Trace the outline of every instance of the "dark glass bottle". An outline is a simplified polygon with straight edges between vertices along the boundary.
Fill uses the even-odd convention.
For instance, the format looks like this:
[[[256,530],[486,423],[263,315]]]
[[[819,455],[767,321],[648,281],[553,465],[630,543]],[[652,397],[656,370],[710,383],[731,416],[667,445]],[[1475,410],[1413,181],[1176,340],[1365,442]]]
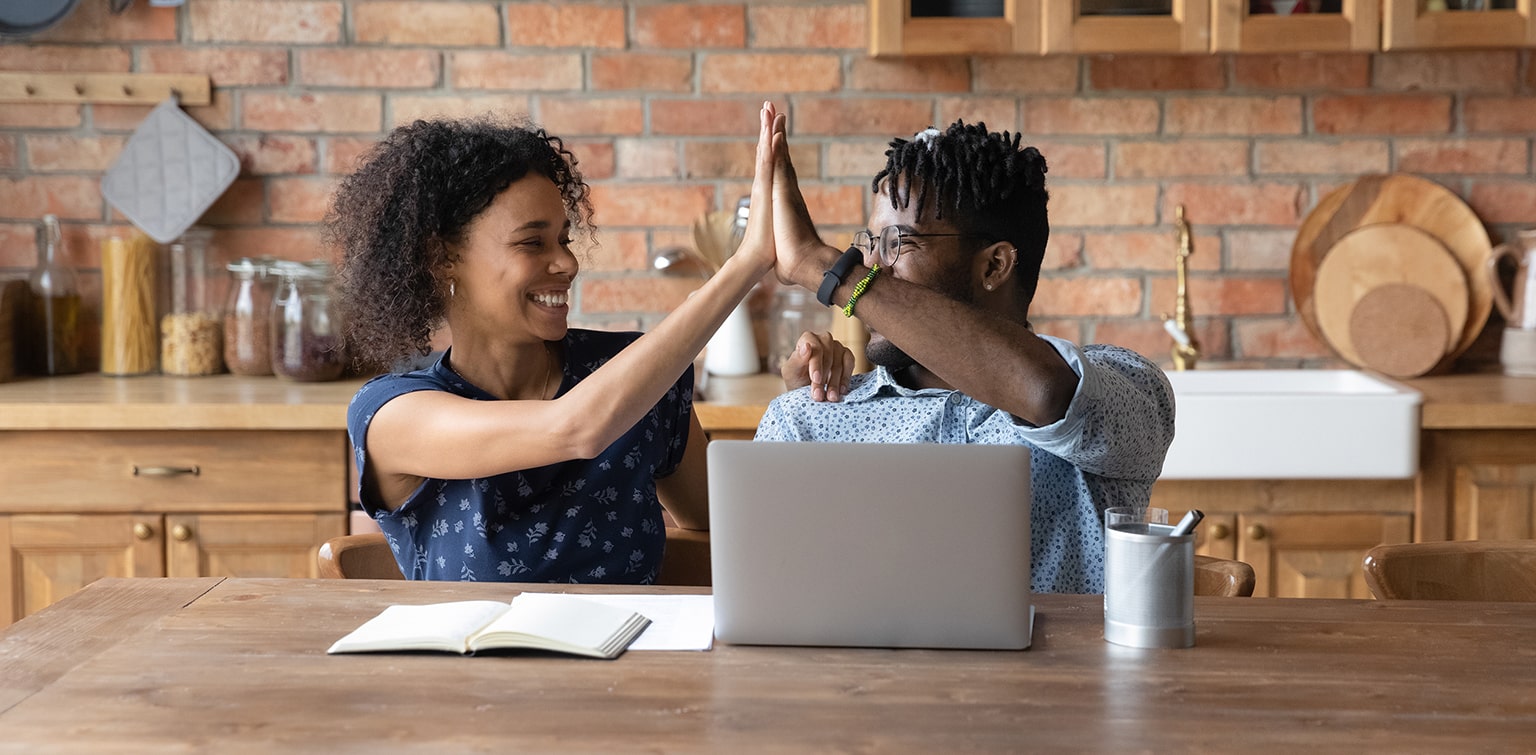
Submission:
[[[44,217],[44,241],[39,250],[38,264],[29,277],[28,295],[21,313],[19,346],[23,371],[33,374],[53,376],[81,372],[81,298],[75,272],[61,261],[62,243],[61,231],[57,217],[51,214]]]

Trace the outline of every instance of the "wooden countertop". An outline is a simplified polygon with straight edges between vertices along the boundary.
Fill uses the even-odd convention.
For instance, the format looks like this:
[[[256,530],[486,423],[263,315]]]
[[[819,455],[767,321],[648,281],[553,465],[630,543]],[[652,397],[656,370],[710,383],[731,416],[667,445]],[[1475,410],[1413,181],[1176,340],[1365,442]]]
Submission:
[[[82,375],[47,379],[31,378],[0,385],[0,429],[345,429],[345,407],[363,380],[303,384],[271,377],[243,377],[228,375],[188,378],[157,376],[122,378]],[[1401,381],[1424,395],[1421,426],[1430,430],[1471,429],[1536,429],[1536,378],[1520,378],[1494,374],[1461,374]],[[705,400],[695,403],[701,421],[707,430],[754,431],[767,404],[784,389],[777,375],[760,374],[737,378],[711,377],[705,387]]]
[[[610,662],[541,653],[325,655],[325,647],[389,605],[473,599],[509,600],[519,590],[698,593],[699,589],[388,581],[384,580],[208,579],[103,579],[0,633],[0,727],[7,747],[18,751],[157,752],[191,746],[205,750],[410,751],[912,752],[1334,750],[1426,751],[1527,750],[1536,738],[1536,657],[1528,649],[1536,603],[1195,598],[1196,645],[1185,650],[1137,650],[1104,642],[1101,596],[1038,595],[1033,647],[1019,652],[739,646],[719,643],[709,652],[629,652]]]

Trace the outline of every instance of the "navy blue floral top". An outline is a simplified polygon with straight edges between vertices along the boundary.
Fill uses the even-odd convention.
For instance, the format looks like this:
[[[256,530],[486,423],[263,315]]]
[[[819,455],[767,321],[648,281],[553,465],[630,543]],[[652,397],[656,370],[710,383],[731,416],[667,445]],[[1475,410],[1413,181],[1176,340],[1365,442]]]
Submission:
[[[409,579],[648,584],[655,580],[666,540],[655,481],[672,473],[682,458],[690,424],[693,372],[690,366],[643,419],[594,459],[569,461],[480,479],[458,480],[428,479],[393,513],[363,493],[359,500],[385,533],[404,575]],[[357,391],[348,410],[348,428],[360,477],[367,464],[366,440],[368,426],[377,409],[401,394],[425,390],[442,391],[477,400],[497,400],[492,395],[467,382],[450,368],[451,350],[428,369],[373,378]],[[640,333],[614,333],[571,329],[564,340],[566,366],[557,396],[566,392],[639,337]]]

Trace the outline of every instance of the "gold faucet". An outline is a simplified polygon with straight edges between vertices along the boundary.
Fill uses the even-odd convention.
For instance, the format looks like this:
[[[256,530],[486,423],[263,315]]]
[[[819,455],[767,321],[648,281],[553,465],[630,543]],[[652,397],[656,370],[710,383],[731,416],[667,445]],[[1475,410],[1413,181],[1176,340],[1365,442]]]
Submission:
[[[1190,227],[1185,217],[1184,205],[1177,205],[1176,210],[1178,249],[1176,256],[1177,285],[1175,310],[1172,316],[1164,314],[1164,326],[1174,341],[1171,352],[1174,369],[1178,371],[1193,369],[1200,355],[1200,345],[1194,334],[1187,284],[1187,273],[1188,259],[1193,253]]]

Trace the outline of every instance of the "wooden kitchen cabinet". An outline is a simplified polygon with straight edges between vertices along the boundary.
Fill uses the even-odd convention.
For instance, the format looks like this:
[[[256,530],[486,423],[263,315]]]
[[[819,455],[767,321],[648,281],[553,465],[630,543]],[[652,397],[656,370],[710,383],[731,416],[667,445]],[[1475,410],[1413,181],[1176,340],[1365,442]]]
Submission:
[[[1516,0],[1514,8],[1479,11],[1427,11],[1425,0],[1383,0],[1383,26],[1381,50],[1396,50],[1447,48],[1510,48],[1536,45],[1536,18],[1533,14],[1534,0]],[[1484,0],[1492,7],[1494,0]]]
[[[1247,514],[1238,516],[1236,534],[1237,558],[1251,565],[1256,573],[1254,597],[1371,598],[1362,568],[1364,554],[1376,545],[1409,542],[1411,538],[1411,515],[1404,513],[1377,514],[1373,513],[1351,514],[1306,513],[1302,514]]]
[[[1249,0],[1212,0],[1212,23],[1211,50],[1215,52],[1285,52],[1374,51],[1380,49],[1381,41],[1380,0],[1340,0],[1341,11],[1336,13],[1311,13],[1282,16],[1271,14],[1249,14]]]
[[[1504,429],[1473,431],[1449,430],[1424,432],[1423,442],[1424,463],[1418,490],[1419,523],[1415,539],[1425,541],[1452,540],[1505,540],[1536,539],[1536,430]]]
[[[1004,0],[1002,16],[983,18],[912,17],[909,0],[869,0],[870,55],[876,56],[967,54],[1035,54],[1040,52],[1040,0]]]
[[[1205,53],[1211,50],[1211,20],[1212,0],[1170,0],[1169,12],[1160,14],[1130,15],[1099,13],[1084,10],[1082,0],[1040,0],[1042,38],[1041,51],[1047,54],[1076,53]],[[1104,6],[1137,5],[1133,3],[1104,2]]]

